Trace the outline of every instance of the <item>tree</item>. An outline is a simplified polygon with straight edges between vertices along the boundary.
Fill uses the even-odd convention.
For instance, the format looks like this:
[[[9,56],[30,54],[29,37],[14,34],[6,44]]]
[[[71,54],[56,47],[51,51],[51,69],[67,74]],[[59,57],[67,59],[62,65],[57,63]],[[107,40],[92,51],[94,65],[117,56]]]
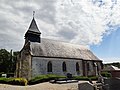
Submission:
[[[114,63],[110,63],[104,64],[105,67],[109,65],[112,65],[117,67],[120,68],[120,62],[112,62]]]
[[[9,53],[6,49],[0,49],[0,74],[1,72],[6,73],[14,73],[14,72],[16,68],[16,63],[18,53],[19,54],[18,50],[17,52],[12,52],[12,49]]]
[[[8,73],[7,72],[9,71],[10,59],[10,53],[5,49],[1,49],[0,52],[0,72]]]
[[[19,51],[15,51],[17,52],[13,52],[12,59],[12,68],[11,72],[14,72],[16,70],[16,66],[17,56],[19,53]]]

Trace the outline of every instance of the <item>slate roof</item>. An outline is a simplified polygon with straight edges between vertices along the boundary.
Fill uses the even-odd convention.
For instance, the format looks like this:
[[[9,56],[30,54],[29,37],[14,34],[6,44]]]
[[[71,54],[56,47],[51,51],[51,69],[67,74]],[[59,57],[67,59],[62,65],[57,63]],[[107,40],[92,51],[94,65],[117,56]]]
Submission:
[[[32,21],[27,32],[32,32],[41,33],[38,28],[35,20],[33,16],[33,18]]]
[[[85,47],[80,45],[76,45],[68,43],[56,41],[54,40],[46,39],[42,38],[41,41],[41,43],[34,42],[30,42],[30,46],[31,54],[34,56],[41,56],[56,57],[71,58],[75,58],[87,60],[99,60],[89,49]]]

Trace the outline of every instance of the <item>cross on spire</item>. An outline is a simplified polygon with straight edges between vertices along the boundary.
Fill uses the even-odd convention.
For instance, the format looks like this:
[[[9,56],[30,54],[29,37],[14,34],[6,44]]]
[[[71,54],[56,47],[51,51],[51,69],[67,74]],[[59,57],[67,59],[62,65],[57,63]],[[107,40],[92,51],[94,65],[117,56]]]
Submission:
[[[35,12],[34,10],[33,13],[33,17],[34,19]]]
[[[29,27],[28,31],[30,32],[39,33],[40,35],[40,32],[38,28],[34,17],[35,13],[35,11],[33,11],[33,18]]]

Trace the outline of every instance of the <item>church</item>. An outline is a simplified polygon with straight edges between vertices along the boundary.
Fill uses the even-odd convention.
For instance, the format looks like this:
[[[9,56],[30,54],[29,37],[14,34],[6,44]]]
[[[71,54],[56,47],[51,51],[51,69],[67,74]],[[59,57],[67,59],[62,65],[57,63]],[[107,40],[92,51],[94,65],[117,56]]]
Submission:
[[[19,54],[17,58],[16,71],[16,77],[20,77],[28,79],[28,80],[39,75],[50,74],[65,75],[65,77],[68,73],[73,75],[74,76],[94,76],[98,75],[102,68],[102,60],[98,59],[89,49],[81,45],[77,45],[59,41],[55,40],[48,39],[44,38],[41,38],[41,33],[37,25],[34,16],[29,27],[26,33],[25,34],[25,41],[24,45]]]

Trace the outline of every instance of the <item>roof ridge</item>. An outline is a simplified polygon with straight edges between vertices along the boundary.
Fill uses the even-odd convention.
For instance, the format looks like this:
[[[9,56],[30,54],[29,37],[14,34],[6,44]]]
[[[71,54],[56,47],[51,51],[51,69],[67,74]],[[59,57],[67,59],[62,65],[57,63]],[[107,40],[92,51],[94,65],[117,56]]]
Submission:
[[[78,46],[79,48],[79,46],[85,48],[83,49],[91,50],[86,46],[85,46],[77,44],[67,42],[63,41],[56,40],[44,38],[41,38],[41,40],[47,40],[51,42],[51,41],[60,43],[67,44],[74,46]]]

